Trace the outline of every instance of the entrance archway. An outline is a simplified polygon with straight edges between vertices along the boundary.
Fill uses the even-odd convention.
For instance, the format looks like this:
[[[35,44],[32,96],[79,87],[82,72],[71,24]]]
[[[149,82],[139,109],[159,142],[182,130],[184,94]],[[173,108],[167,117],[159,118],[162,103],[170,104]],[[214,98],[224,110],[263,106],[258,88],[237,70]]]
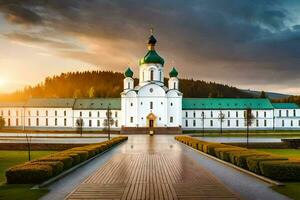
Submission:
[[[153,129],[155,126],[156,128],[156,119],[157,117],[152,113],[150,113],[147,117],[147,127],[150,127],[148,128]]]

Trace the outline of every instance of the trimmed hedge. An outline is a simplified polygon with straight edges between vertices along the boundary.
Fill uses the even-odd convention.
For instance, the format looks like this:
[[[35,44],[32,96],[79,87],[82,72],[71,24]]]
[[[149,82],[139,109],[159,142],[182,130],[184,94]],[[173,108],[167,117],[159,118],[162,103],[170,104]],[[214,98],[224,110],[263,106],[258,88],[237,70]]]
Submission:
[[[179,141],[203,152],[240,167],[253,172],[260,175],[276,180],[283,181],[300,181],[300,161],[295,160],[291,160],[285,157],[276,156],[272,154],[260,152],[254,150],[250,150],[246,148],[239,147],[230,145],[211,142],[202,141],[188,136],[176,136],[175,139]]]
[[[45,165],[50,166],[52,167],[52,171],[53,175],[57,175],[63,171],[64,170],[63,168],[64,164],[60,161],[47,161],[49,162],[45,161],[41,162],[42,161],[33,161],[34,163],[34,165]],[[29,164],[31,164],[30,162]]]
[[[67,155],[62,155],[64,156],[55,154],[50,156],[49,156],[38,159],[36,161],[40,162],[59,161],[63,163],[63,169],[66,170],[72,167],[73,162],[73,158],[71,156]]]
[[[300,179],[300,162],[294,161],[265,161],[260,163],[260,168],[262,175],[270,178],[282,181],[299,181]]]
[[[230,157],[229,154],[234,151],[242,151],[245,149],[233,147],[221,147],[219,148],[215,148],[215,152],[216,156],[217,157],[228,162],[230,161]]]
[[[255,173],[260,174],[261,174],[260,165],[261,162],[268,161],[273,161],[284,160],[288,160],[288,158],[276,156],[269,154],[271,155],[266,155],[262,156],[262,155],[251,156],[246,159],[247,165],[249,170]]]
[[[9,184],[16,184],[14,183],[24,184],[35,183],[39,183],[52,177],[53,175],[53,170],[51,166],[49,165],[36,164],[32,163],[33,164],[27,164],[14,167],[13,167],[6,171],[6,176],[8,185]]]
[[[252,150],[241,150],[237,151],[233,151],[229,153],[229,158],[231,163],[240,167],[247,169],[247,165],[246,158],[250,156],[261,155],[266,155],[266,154]]]
[[[7,183],[12,184],[23,184],[40,183],[45,181],[52,177],[57,175],[64,171],[98,154],[127,139],[128,137],[124,136],[120,136],[111,139],[111,140],[95,144],[92,144],[80,147],[76,147],[49,155],[36,160],[35,160],[11,167],[6,171],[6,175]]]

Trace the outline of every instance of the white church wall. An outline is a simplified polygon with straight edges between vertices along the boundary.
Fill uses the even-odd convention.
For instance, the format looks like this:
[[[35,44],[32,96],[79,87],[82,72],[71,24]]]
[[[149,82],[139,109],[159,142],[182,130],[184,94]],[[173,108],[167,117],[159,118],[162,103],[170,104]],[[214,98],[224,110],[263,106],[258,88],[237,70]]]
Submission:
[[[182,125],[182,95],[176,90],[169,90],[167,94],[167,100],[168,104],[167,111],[167,126],[172,127],[181,127]]]
[[[76,129],[76,121],[81,118],[82,120],[83,118],[83,128],[86,129],[91,129],[95,130],[99,129],[100,130],[104,128],[105,128],[104,123],[104,122],[107,118],[106,112],[108,111],[106,110],[74,110],[74,126]],[[114,121],[114,123],[115,124],[111,125],[111,129],[120,129],[121,125],[121,110],[117,110],[113,109],[111,111],[111,117]]]
[[[221,121],[219,117],[221,111],[224,115],[222,126],[223,129],[246,129],[244,114],[245,110],[183,110],[182,115],[183,116],[182,121],[182,125],[183,129],[203,129],[203,120],[204,122],[204,129],[220,129],[221,125]],[[252,122],[251,129],[273,129],[273,110],[251,110],[254,118]],[[204,114],[204,121],[202,115],[202,111]]]
[[[275,119],[274,121],[275,125],[275,129],[283,130],[284,129],[300,129],[300,109],[274,109],[274,115]]]
[[[151,71],[153,71],[153,81],[158,81],[159,86],[160,85],[163,85],[164,80],[164,75],[163,68],[161,64],[144,64],[140,66],[139,67],[139,77],[140,77],[139,81],[139,85],[142,86],[146,85],[150,80],[151,82]]]
[[[4,107],[0,108],[0,116],[2,116],[4,118],[5,122],[5,126],[8,127],[12,127],[19,128],[23,126],[23,121],[22,117],[24,114],[24,108],[22,107]]]
[[[25,110],[25,126],[35,128],[42,127],[40,128],[55,127],[73,128],[73,124],[72,120],[73,112],[72,108],[34,108],[26,107]]]
[[[166,117],[167,109],[167,100],[165,92],[165,90],[161,87],[155,84],[150,84],[143,86],[138,92],[138,103],[137,108],[138,126],[142,126],[143,127],[147,126],[147,116],[151,113],[152,113],[157,117],[156,122],[156,126],[162,127],[166,127],[167,125],[167,115]]]

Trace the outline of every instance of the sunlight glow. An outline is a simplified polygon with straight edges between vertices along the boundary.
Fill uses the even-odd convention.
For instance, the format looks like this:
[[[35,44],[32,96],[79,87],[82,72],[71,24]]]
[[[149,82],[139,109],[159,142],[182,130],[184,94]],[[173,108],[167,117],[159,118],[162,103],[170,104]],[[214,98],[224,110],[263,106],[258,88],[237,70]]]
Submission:
[[[6,80],[0,77],[0,89],[3,89],[7,82]],[[0,90],[0,92],[1,92],[1,91]]]

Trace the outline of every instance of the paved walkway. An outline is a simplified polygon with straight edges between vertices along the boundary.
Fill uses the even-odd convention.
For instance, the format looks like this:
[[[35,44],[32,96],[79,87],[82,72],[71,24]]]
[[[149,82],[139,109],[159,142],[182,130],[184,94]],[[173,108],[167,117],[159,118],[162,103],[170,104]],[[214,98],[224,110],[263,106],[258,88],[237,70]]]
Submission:
[[[123,196],[129,199],[132,195],[136,195],[144,193],[149,195],[155,193],[153,198],[165,191],[170,191],[166,197],[173,197],[172,194],[176,194],[176,198],[182,198],[185,194],[182,192],[189,192],[198,195],[205,192],[206,195],[216,195],[212,199],[227,199],[238,198],[233,193],[238,194],[241,199],[250,200],[258,200],[262,199],[277,200],[288,200],[288,198],[272,190],[268,184],[256,178],[207,157],[190,148],[185,145],[174,140],[174,136],[160,135],[150,137],[146,135],[131,135],[128,140],[85,165],[77,169],[73,172],[47,187],[50,191],[40,200],[61,200],[67,198],[88,199],[87,193],[98,193],[96,199],[105,192],[109,192],[105,186],[109,186],[113,193],[117,193],[113,188],[113,184],[119,189],[119,196]],[[83,187],[91,185],[95,187],[90,187],[89,191]],[[202,199],[194,196],[189,199]]]
[[[177,145],[175,147],[160,137],[142,137],[138,137],[136,142],[134,138],[125,145],[121,153],[115,155],[107,162],[77,187],[66,199],[239,199],[239,197],[231,191],[214,176],[190,158],[181,152],[181,150]]]

